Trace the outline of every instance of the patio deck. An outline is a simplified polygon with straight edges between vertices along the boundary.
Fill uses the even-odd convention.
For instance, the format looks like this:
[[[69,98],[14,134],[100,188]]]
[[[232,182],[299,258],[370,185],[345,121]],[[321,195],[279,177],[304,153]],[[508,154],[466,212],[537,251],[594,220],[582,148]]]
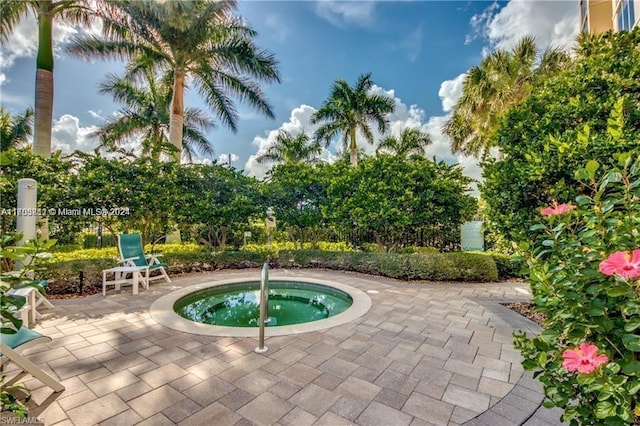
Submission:
[[[55,301],[55,309],[47,311],[35,329],[53,338],[53,342],[24,351],[30,359],[61,380],[67,389],[57,395],[29,375],[24,383],[32,390],[30,418],[38,418],[47,425],[252,425],[340,425],[347,424],[370,425],[468,424],[473,425],[558,425],[561,411],[541,409],[542,394],[539,384],[521,369],[519,354],[512,348],[512,330],[538,331],[537,325],[501,306],[500,302],[529,300],[527,286],[517,283],[416,285],[358,274],[313,270],[275,270],[270,271],[271,279],[282,277],[305,277],[339,282],[364,290],[374,290],[371,309],[357,320],[326,330],[267,339],[268,353],[256,354],[257,339],[203,336],[174,331],[155,322],[148,313],[152,301],[178,287],[237,278],[259,279],[259,270],[226,271],[174,279],[172,284],[155,284],[135,297],[128,287],[117,293],[112,290],[104,297],[98,294],[79,299]]]

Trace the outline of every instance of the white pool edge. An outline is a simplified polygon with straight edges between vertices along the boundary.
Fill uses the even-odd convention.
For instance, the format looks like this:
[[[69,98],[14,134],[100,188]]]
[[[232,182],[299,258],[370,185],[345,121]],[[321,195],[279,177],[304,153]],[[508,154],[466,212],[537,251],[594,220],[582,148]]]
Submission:
[[[252,327],[231,327],[203,324],[188,320],[178,315],[173,308],[176,301],[194,292],[223,285],[253,281],[245,278],[243,279],[233,279],[193,285],[173,291],[159,298],[151,304],[150,311],[151,317],[160,324],[175,330],[193,334],[223,337],[258,337],[258,328]],[[370,308],[372,303],[370,297],[364,292],[356,288],[336,282],[302,277],[293,278],[287,277],[270,276],[270,280],[275,281],[304,282],[323,285],[340,290],[348,294],[353,300],[351,307],[336,316],[302,324],[272,327],[267,327],[264,332],[267,337],[281,336],[322,330],[350,322],[364,315]]]

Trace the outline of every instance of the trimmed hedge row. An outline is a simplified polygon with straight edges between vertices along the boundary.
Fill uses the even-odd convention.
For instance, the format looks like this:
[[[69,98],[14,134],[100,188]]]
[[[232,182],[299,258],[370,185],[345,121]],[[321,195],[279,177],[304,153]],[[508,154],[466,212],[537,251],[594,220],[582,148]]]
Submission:
[[[350,252],[327,252],[306,250],[282,251],[278,254],[277,264],[281,267],[321,268],[352,271],[407,280],[460,281],[493,281],[498,279],[498,271],[495,263],[490,255],[483,254],[456,252],[451,253],[413,254]]]
[[[455,253],[408,254],[353,252],[332,252],[316,250],[289,250],[280,252],[270,259],[270,265],[275,268],[322,268],[358,272],[407,280],[464,281],[493,281],[498,279],[498,270],[492,256],[487,254],[454,252]],[[216,253],[204,251],[166,253],[161,260],[168,264],[167,270],[170,275],[228,269],[259,268],[265,260],[264,254],[253,252],[233,252],[229,251]],[[117,262],[112,258],[94,258],[53,262],[46,265],[47,273],[40,278],[50,280],[49,291],[52,294],[78,293],[80,284],[79,274],[82,270],[84,278],[83,289],[94,289],[101,288],[102,270],[116,266]]]

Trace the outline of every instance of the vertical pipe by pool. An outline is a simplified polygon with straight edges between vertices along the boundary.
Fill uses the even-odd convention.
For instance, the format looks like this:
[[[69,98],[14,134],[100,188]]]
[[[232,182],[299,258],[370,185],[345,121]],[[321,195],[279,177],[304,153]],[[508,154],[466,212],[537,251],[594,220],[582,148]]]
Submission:
[[[265,262],[262,269],[260,284],[260,307],[259,330],[259,345],[255,349],[255,353],[264,353],[269,349],[264,345],[265,331],[265,327],[268,321],[268,263]]]

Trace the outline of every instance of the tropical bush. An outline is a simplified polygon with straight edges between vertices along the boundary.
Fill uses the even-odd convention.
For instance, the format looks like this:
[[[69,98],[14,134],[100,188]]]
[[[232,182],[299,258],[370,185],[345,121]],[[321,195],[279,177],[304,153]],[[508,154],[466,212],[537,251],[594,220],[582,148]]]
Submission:
[[[528,277],[537,311],[546,314],[545,329],[539,336],[528,337],[523,333],[516,334],[515,343],[524,356],[523,366],[534,373],[543,385],[546,396],[545,406],[564,408],[563,420],[573,425],[592,424],[620,425],[640,423],[640,402],[637,395],[640,390],[640,316],[640,154],[623,153],[612,156],[616,166],[606,171],[598,162],[591,160],[573,174],[583,189],[575,199],[575,204],[554,202],[548,207],[537,211],[538,223],[530,227],[534,242],[520,244],[520,249],[527,253]]]
[[[615,153],[640,149],[640,76],[640,27],[631,32],[610,33],[595,37],[584,36],[578,47],[576,59],[563,71],[533,88],[530,96],[507,112],[495,136],[495,145],[500,147],[500,158],[483,163],[485,182],[481,187],[482,197],[488,204],[484,215],[488,220],[487,229],[494,230],[515,242],[528,237],[529,227],[536,219],[535,208],[552,200],[571,200],[589,189],[575,178],[573,171],[580,167],[585,158],[596,159],[604,169],[613,166]],[[606,129],[616,128],[620,136],[614,139]]]

